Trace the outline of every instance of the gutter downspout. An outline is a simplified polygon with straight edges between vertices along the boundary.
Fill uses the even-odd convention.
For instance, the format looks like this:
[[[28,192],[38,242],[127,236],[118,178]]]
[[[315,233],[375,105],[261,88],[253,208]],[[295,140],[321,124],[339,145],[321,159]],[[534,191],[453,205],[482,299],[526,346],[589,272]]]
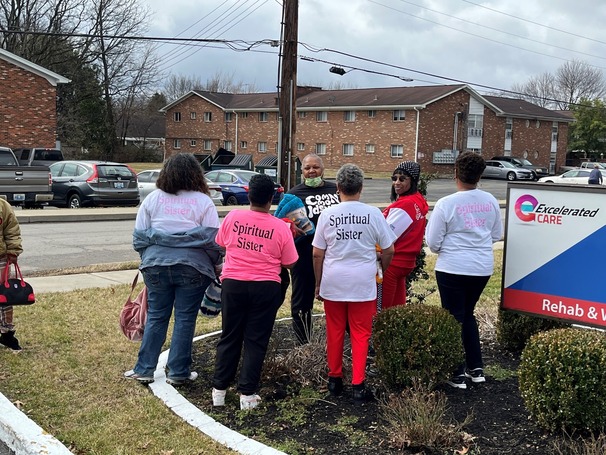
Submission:
[[[414,159],[414,161],[418,163],[418,141],[419,137],[420,117],[420,112],[418,108],[414,107],[415,112],[416,110],[417,116],[416,121],[415,138]]]
[[[234,114],[235,114],[235,142],[234,147],[236,156],[238,153],[238,143],[239,145],[238,138],[238,113],[234,111],[231,112]]]

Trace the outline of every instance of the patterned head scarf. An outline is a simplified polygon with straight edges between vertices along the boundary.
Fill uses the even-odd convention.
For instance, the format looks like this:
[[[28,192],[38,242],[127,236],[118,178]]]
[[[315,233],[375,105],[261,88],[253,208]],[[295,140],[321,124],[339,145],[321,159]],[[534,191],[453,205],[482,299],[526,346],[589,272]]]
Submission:
[[[402,161],[396,168],[393,173],[401,173],[410,176],[413,181],[418,182],[420,175],[421,169],[419,164],[413,161]]]

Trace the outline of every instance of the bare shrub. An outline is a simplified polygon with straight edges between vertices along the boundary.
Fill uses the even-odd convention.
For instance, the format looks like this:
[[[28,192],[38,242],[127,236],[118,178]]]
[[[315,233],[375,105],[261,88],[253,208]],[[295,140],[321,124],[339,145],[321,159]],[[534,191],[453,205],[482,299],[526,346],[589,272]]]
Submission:
[[[447,399],[443,392],[431,390],[431,386],[425,385],[420,380],[414,380],[412,387],[404,389],[400,394],[392,394],[379,401],[379,411],[385,423],[385,430],[393,445],[400,449],[411,447],[423,447],[442,450],[468,448],[473,444],[473,437],[461,429],[470,422],[472,417],[468,415],[463,423],[456,423],[447,418]]]
[[[554,454],[559,455],[602,455],[606,453],[606,434],[600,434],[596,436],[592,434],[591,436],[584,438],[573,438],[568,436],[563,439],[554,442]]]

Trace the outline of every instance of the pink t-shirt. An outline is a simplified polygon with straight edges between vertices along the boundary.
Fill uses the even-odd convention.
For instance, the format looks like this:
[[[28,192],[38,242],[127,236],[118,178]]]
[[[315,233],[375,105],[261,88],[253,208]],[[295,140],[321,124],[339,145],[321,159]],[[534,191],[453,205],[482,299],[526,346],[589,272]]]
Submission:
[[[220,227],[215,241],[226,249],[226,254],[221,277],[243,281],[281,281],[279,276],[282,265],[290,265],[296,262],[298,258],[292,234],[287,223],[268,213],[248,210],[232,210],[225,218]]]

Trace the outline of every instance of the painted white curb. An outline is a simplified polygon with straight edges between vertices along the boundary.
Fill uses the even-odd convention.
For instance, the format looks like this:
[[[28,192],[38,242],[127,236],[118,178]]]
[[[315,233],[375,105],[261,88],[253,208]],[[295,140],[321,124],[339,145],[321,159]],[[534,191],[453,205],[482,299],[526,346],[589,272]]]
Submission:
[[[2,441],[17,455],[74,455],[63,444],[51,435],[46,432],[39,426],[13,405],[4,395],[0,393],[0,441]]]
[[[189,424],[198,429],[214,440],[241,454],[248,455],[287,455],[284,453],[245,436],[221,424],[203,412],[187,400],[172,386],[166,383],[165,370],[169,349],[160,355],[157,368],[154,374],[155,381],[148,385],[153,393],[159,398],[176,414]],[[216,331],[196,337],[194,341],[219,335],[222,331]],[[211,398],[209,389],[209,400]]]

